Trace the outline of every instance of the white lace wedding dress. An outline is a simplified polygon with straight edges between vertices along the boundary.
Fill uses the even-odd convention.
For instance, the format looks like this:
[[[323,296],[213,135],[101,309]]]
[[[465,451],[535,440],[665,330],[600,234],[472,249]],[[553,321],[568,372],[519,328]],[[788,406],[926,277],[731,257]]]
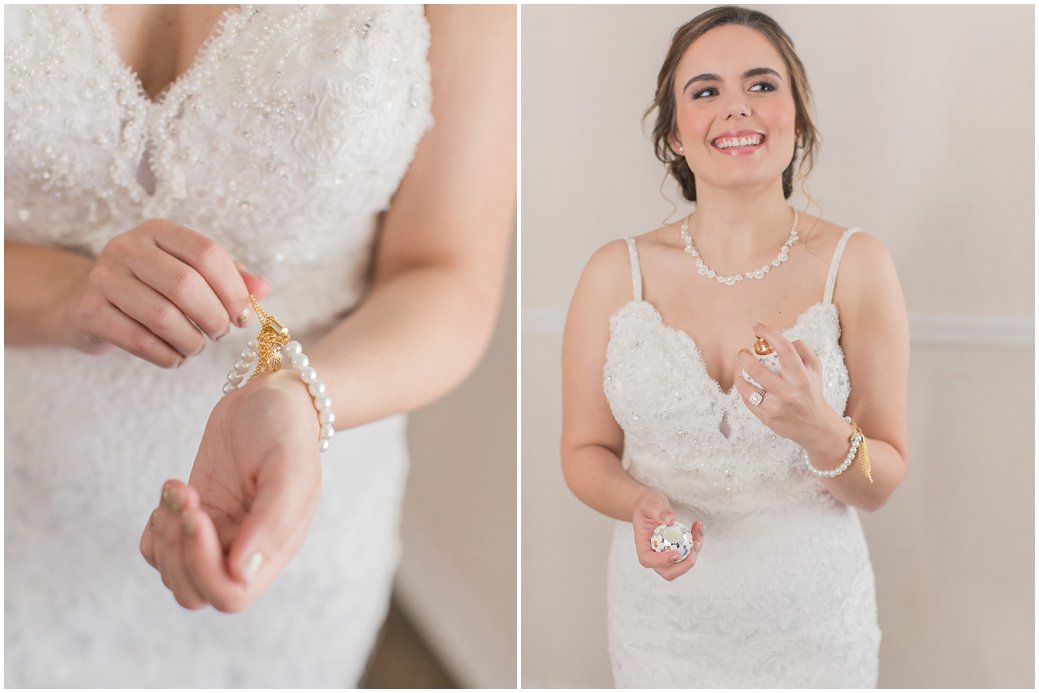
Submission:
[[[187,72],[153,102],[118,54],[100,6],[7,6],[5,10],[5,238],[98,254],[108,240],[150,218],[166,218],[212,237],[252,271],[269,278],[275,290],[264,304],[308,344],[359,301],[364,291],[377,214],[386,208],[430,123],[429,30],[421,6],[240,6],[227,11]],[[320,508],[303,548],[265,596],[241,614],[184,611],[139,554],[138,541],[165,478],[186,479],[209,412],[220,396],[226,372],[255,330],[255,316],[250,327],[208,347],[178,370],[165,371],[120,351],[96,358],[60,348],[5,349],[5,578],[6,686],[143,687],[347,687],[357,680],[384,615],[399,551],[399,510],[407,464],[401,416],[338,434],[323,459],[324,488]]]
[[[652,304],[643,301],[636,243],[628,238],[635,298],[613,316],[603,384],[612,412],[625,433],[625,466],[636,481],[667,494],[680,521],[703,520],[707,527],[704,546],[694,569],[670,583],[637,563],[630,522],[616,523],[608,564],[608,636],[613,672],[617,687],[669,688],[876,687],[880,634],[876,617],[874,575],[856,510],[835,500],[803,466],[798,445],[773,433],[750,412],[734,388],[726,394],[709,375],[696,345],[687,333],[666,325]],[[842,415],[851,389],[840,343],[840,325],[832,294],[840,258],[853,229],[846,231],[834,254],[822,301],[806,310],[784,336],[805,341],[822,362],[825,400]]]

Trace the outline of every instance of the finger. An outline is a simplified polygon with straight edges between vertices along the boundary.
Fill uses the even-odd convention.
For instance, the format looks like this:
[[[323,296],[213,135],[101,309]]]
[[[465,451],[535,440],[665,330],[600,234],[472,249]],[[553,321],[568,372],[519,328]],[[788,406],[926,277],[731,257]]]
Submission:
[[[164,501],[155,514],[155,527],[153,531],[156,564],[164,583],[171,591],[177,603],[186,608],[194,610],[205,606],[209,603],[196,588],[186,573],[181,548],[183,536],[181,513],[170,508],[181,508],[184,501],[180,489],[173,488],[164,495]]]
[[[157,509],[152,511],[141,537],[140,546],[140,551],[145,560],[153,567],[157,569],[157,565],[155,560],[154,541],[154,531],[155,527],[154,522]]]
[[[764,338],[778,355],[783,376],[789,374],[794,375],[803,372],[803,364],[799,356],[792,346],[790,342],[780,331],[762,323],[756,323],[753,328],[755,335]]]
[[[232,574],[244,584],[249,584],[265,573],[270,574],[286,563],[299,548],[316,509],[320,487],[320,464],[301,464],[276,450],[261,463],[255,498],[230,546],[228,559]],[[317,449],[314,445],[301,454],[317,455]]]
[[[174,225],[170,225],[156,231],[154,237],[158,247],[193,268],[206,282],[215,294],[225,310],[229,321],[238,324],[239,317],[249,309],[248,291],[245,282],[227,252],[215,241],[189,228]]]
[[[681,555],[676,552],[677,558],[668,561],[666,564],[654,569],[656,573],[663,578],[670,581],[688,572],[695,564],[695,555],[690,551],[686,558],[681,558]]]
[[[238,611],[248,605],[262,590],[265,585],[263,581],[257,580],[246,586],[231,573],[212,519],[203,511],[194,509],[186,512],[183,519],[187,535],[184,542],[183,555],[186,569],[192,581],[202,596],[218,610],[227,613]]]
[[[204,337],[180,308],[137,276],[128,273],[114,275],[108,283],[106,295],[112,303],[126,315],[143,326],[185,357],[199,353],[205,345]],[[157,270],[152,273],[152,281],[161,274]]]
[[[91,332],[111,344],[140,358],[163,368],[174,368],[183,364],[186,358],[179,352],[157,336],[150,330],[128,316],[107,300],[100,308],[94,320],[95,326]]]
[[[801,340],[795,340],[792,345],[806,367],[813,372],[821,372],[821,364],[811,347]]]
[[[270,282],[265,278],[248,272],[239,263],[237,266],[250,294],[259,300],[266,298],[270,293],[272,288]]]
[[[743,376],[744,371],[767,391],[780,389],[783,385],[783,378],[770,370],[756,359],[748,349],[742,349],[737,353],[736,362],[736,370],[734,382],[742,381],[748,382]],[[749,383],[752,387],[754,383]]]
[[[226,310],[217,295],[204,277],[189,264],[156,245],[150,247],[150,251],[133,255],[128,261],[128,267],[135,277],[147,285],[167,303],[178,310],[184,317],[185,323],[189,320],[214,342],[229,330],[229,322]]]

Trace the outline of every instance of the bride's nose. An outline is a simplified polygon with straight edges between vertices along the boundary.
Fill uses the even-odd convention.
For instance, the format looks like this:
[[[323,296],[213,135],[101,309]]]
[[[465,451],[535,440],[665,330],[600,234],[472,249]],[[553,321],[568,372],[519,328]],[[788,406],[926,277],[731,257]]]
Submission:
[[[726,118],[747,117],[752,113],[748,103],[742,100],[735,100],[729,104],[728,103]]]

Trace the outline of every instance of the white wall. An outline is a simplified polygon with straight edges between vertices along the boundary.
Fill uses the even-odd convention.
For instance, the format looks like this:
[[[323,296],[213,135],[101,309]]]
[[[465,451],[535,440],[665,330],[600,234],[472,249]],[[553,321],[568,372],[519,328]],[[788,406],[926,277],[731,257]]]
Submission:
[[[461,686],[485,688],[513,688],[516,682],[516,321],[516,292],[515,255],[511,252],[502,309],[489,348],[471,377],[444,399],[411,415],[409,426],[411,461],[402,525],[404,556],[398,573],[397,588],[402,604]]]
[[[794,40],[814,90],[823,153],[808,184],[825,217],[843,226],[859,225],[882,240],[895,256],[909,309],[913,342],[909,398],[911,473],[885,509],[862,517],[876,570],[882,639],[881,687],[1032,687],[1034,683],[1034,8],[1030,6],[770,6],[756,6],[775,17]],[[522,11],[522,343],[523,681],[525,686],[611,686],[605,647],[605,566],[609,523],[568,495],[559,470],[559,360],[562,319],[580,271],[592,251],[608,240],[653,229],[674,211],[659,189],[663,171],[640,124],[672,31],[708,6],[523,6]],[[557,541],[560,526],[585,538],[577,548]],[[666,196],[681,199],[669,184]]]

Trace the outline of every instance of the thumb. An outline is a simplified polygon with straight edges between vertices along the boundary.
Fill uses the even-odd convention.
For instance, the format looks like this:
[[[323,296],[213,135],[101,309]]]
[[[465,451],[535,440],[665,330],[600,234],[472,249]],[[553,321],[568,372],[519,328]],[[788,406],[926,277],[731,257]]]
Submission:
[[[246,285],[248,291],[259,300],[266,298],[270,293],[272,288],[270,282],[265,278],[259,275],[253,274],[247,271],[243,264],[239,262],[234,263]]]
[[[306,465],[293,465],[290,459],[263,462],[257,480],[256,495],[231,544],[228,555],[229,568],[233,578],[247,585],[263,575],[267,581],[294,556],[302,544],[316,509],[320,490],[320,472],[309,474],[308,469],[320,469]]]

